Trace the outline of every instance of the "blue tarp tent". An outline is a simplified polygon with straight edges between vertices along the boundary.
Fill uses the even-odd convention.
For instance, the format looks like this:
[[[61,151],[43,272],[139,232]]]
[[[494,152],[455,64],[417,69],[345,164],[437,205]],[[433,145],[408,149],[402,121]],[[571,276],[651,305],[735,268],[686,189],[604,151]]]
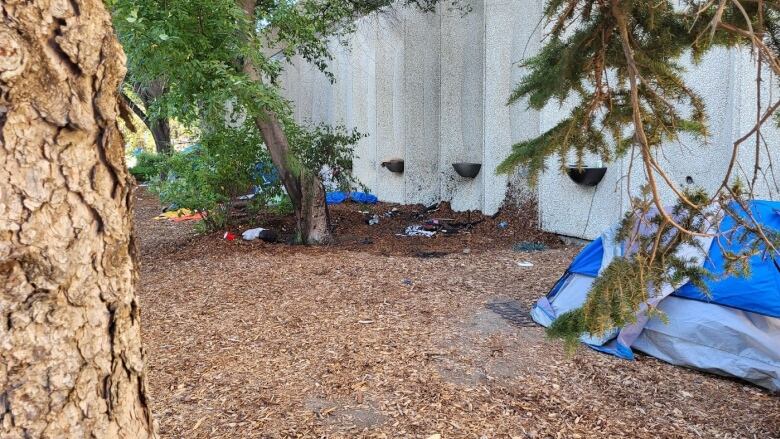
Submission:
[[[721,235],[711,239],[701,264],[717,276],[708,282],[710,296],[688,283],[650,300],[669,318],[666,325],[658,319],[639,315],[636,324],[618,329],[600,338],[583,336],[582,341],[594,349],[628,359],[633,359],[633,350],[641,351],[670,363],[743,379],[776,392],[780,391],[780,264],[780,260],[766,253],[752,257],[750,277],[723,276],[724,250],[738,250],[741,240],[729,239],[738,236],[740,227],[733,218],[726,217],[720,224]],[[624,244],[613,240],[615,228],[611,228],[583,249],[549,293],[538,301],[532,311],[532,316],[537,323],[547,327],[561,314],[582,306],[594,280],[613,258],[623,256]],[[758,201],[750,202],[751,215],[767,230],[780,231],[780,202]]]

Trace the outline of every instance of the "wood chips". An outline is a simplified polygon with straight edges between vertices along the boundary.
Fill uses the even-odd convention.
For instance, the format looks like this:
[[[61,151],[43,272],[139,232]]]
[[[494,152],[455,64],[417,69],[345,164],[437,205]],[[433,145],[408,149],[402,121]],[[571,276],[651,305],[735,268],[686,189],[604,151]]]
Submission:
[[[516,253],[507,248],[524,237],[517,229],[491,237],[494,226],[444,239],[371,236],[371,244],[359,245],[361,232],[379,234],[381,229],[343,232],[346,215],[338,217],[343,233],[357,236],[351,243],[315,249],[281,244],[225,242],[216,235],[195,238],[189,225],[152,221],[160,207],[151,196],[140,193],[135,222],[141,247],[141,299],[144,335],[153,410],[163,438],[328,437],[329,438],[441,438],[780,437],[780,398],[741,382],[673,366],[641,355],[638,361],[629,362],[580,348],[575,355],[566,355],[560,343],[546,339],[542,328],[514,326],[486,307],[492,300],[516,300],[528,307],[554,284],[578,249],[562,247],[535,253]],[[358,210],[354,205],[341,207],[344,212]],[[518,267],[518,262],[532,262],[532,267]]]

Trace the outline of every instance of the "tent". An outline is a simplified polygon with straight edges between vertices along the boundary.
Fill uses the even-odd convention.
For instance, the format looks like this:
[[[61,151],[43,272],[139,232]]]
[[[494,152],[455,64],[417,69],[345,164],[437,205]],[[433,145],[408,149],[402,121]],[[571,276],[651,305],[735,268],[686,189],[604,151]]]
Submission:
[[[780,264],[770,254],[755,255],[751,260],[752,274],[748,277],[723,276],[723,250],[738,250],[742,244],[727,232],[703,243],[701,264],[717,276],[708,282],[709,297],[690,283],[663,291],[651,298],[650,302],[668,316],[668,324],[656,317],[648,318],[640,310],[635,323],[598,338],[585,335],[580,340],[594,349],[630,360],[634,358],[635,349],[670,363],[742,379],[780,393]],[[622,257],[626,244],[614,241],[616,227],[612,227],[583,249],[547,295],[538,300],[530,313],[537,323],[548,327],[559,315],[582,306],[594,280],[613,258]],[[780,202],[755,200],[748,205],[753,217],[767,230],[780,231]],[[734,218],[726,217],[721,221],[719,230],[734,233],[740,229]]]

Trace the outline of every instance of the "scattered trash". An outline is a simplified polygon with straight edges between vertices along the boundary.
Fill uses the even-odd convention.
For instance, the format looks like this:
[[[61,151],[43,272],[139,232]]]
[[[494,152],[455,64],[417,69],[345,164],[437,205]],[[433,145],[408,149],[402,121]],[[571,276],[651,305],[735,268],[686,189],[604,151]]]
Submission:
[[[225,232],[225,233],[222,238],[228,241],[232,241],[236,239],[236,235],[230,232]]]
[[[469,254],[471,253],[471,249],[469,248],[464,248],[462,252],[464,253],[462,254]]]
[[[413,285],[413,283],[411,279],[403,279],[402,282],[404,285],[408,285],[409,286]]]
[[[267,242],[276,242],[276,233],[268,229],[262,228],[254,228],[244,231],[242,234],[242,239],[249,241],[260,239]]]
[[[418,225],[407,226],[403,233],[398,236],[414,236],[433,237],[436,233],[435,231],[425,230],[422,226]]]
[[[385,212],[382,216],[386,218],[389,218],[397,216],[401,213],[400,212],[398,208],[394,207],[392,210]]]
[[[205,216],[205,214],[198,212],[197,213],[193,213],[188,215],[184,215],[176,217],[171,218],[170,221],[178,223],[178,222],[191,221],[197,221],[202,220]]]
[[[175,222],[191,221],[196,220],[201,220],[204,216],[204,214],[197,212],[192,212],[190,209],[182,208],[181,209],[171,210],[165,212],[155,217],[154,220],[169,220]]]
[[[191,215],[192,211],[190,209],[182,208],[180,209],[168,210],[154,218],[156,220],[169,220],[176,217]]]
[[[502,221],[497,225],[499,229],[506,229],[509,227],[509,223],[506,221]]]
[[[437,219],[433,218],[435,219],[430,219],[426,221],[424,227],[427,229],[433,229],[437,228],[442,225],[442,220]]]
[[[549,248],[545,244],[537,242],[530,242],[525,241],[517,243],[513,246],[513,250],[517,252],[534,252],[547,250]]]
[[[370,324],[374,323],[374,320],[361,320],[357,322],[361,324]]]
[[[379,224],[380,220],[378,215],[375,214],[367,221],[368,225],[374,225]]]
[[[530,262],[517,262],[517,265],[520,267],[528,268],[534,266],[534,264]]]
[[[440,203],[437,203],[430,206],[426,207],[419,211],[413,214],[413,217],[419,220],[425,219],[430,213],[439,210],[440,206]]]
[[[250,200],[256,196],[256,193],[251,193],[249,194],[243,195],[238,197],[238,200]]]

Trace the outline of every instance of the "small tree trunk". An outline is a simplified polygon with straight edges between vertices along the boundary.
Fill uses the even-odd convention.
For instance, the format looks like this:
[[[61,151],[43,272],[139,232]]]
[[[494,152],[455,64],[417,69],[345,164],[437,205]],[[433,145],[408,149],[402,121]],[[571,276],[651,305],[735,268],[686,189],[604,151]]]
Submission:
[[[134,292],[137,276],[131,217],[132,184],[124,162],[124,142],[117,122],[119,86],[125,73],[125,57],[115,37],[102,0],[71,0],[67,2],[31,1],[0,1],[0,250],[0,437],[103,438],[145,438],[155,436],[147,400],[138,308]]]
[[[159,118],[155,119],[150,117],[144,120],[149,128],[153,136],[157,153],[170,153],[172,149],[170,127],[169,122],[167,118]],[[140,88],[139,96],[143,102],[148,112],[154,101],[160,98],[165,92],[165,88],[161,81],[155,80],[148,86]]]
[[[156,152],[159,154],[166,154],[172,152],[170,129],[170,125],[167,119],[160,119],[151,123],[151,130],[155,143]]]
[[[296,214],[298,222],[298,229],[305,232],[301,239],[308,244],[324,244],[329,243],[332,239],[329,225],[330,225],[324,186],[319,176],[308,174],[301,175],[301,181],[302,195],[300,205],[300,209],[296,209]]]
[[[283,128],[276,115],[270,112],[265,112],[264,116],[255,119],[255,124],[261,133],[282,182],[295,208],[298,232],[303,243],[308,244],[322,244],[329,243],[332,239],[324,187],[318,175],[312,175],[303,170],[297,175],[292,170],[289,160],[290,152],[289,143]],[[250,60],[246,61],[243,67],[244,71],[252,81],[262,82],[260,74]],[[255,14],[256,0],[240,0],[240,5],[251,21],[254,21]]]
[[[326,244],[332,240],[324,188],[319,176],[310,174],[302,170],[299,176],[292,172],[288,159],[290,153],[287,139],[282,126],[274,114],[266,112],[265,117],[258,117],[255,122],[262,135],[281,180],[291,199],[295,210],[298,231],[301,241],[306,244]]]

